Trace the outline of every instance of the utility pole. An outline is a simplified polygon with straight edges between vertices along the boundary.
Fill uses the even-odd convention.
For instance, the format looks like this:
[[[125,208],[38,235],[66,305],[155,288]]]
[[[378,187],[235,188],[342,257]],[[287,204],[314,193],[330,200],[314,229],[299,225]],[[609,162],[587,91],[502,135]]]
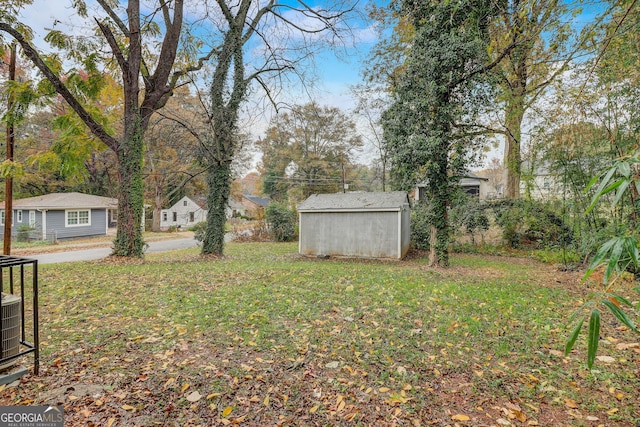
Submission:
[[[10,255],[11,251],[11,236],[13,220],[13,177],[10,175],[5,178],[5,210],[4,233],[4,255]],[[6,159],[12,163],[14,155],[14,127],[11,113],[14,103],[14,96],[10,93],[8,97],[8,106],[9,118],[6,129]],[[9,77],[9,81],[15,81],[16,65],[16,44],[12,42],[10,50]]]
[[[344,157],[344,156],[345,155],[341,154],[341,173],[342,181],[343,193],[346,193],[347,185],[346,187],[345,178]]]

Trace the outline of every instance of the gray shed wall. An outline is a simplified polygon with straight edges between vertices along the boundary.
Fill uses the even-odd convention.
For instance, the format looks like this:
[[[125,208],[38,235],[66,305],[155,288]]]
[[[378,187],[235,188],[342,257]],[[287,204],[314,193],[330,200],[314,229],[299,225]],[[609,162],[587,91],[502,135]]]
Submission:
[[[401,258],[407,251],[399,253],[399,215],[405,212],[389,211],[365,211],[361,212],[300,212],[300,253],[307,255],[322,255],[385,258]],[[406,209],[406,224],[408,229],[408,209]],[[402,239],[406,238],[402,233]]]

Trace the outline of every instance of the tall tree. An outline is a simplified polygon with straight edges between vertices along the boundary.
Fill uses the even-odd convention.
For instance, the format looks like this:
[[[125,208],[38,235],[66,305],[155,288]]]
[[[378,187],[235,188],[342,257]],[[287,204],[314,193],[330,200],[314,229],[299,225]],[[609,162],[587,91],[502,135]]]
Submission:
[[[356,132],[355,123],[336,107],[322,107],[315,103],[305,105],[294,107],[290,112],[282,113],[273,119],[264,139],[260,143],[263,154],[263,169],[265,173],[264,191],[272,197],[284,199],[289,189],[295,189],[297,193],[296,199],[303,199],[314,193],[341,192],[343,177],[353,169],[353,157],[355,150],[362,146],[361,136]]]
[[[503,108],[502,126],[489,130],[504,135],[504,147],[505,184],[504,196],[508,198],[518,198],[520,194],[520,187],[523,135],[522,128],[525,115],[530,106],[546,91],[551,82],[565,70],[573,56],[577,51],[577,46],[569,53],[572,31],[570,17],[578,11],[576,6],[570,6],[558,0],[509,0],[499,16],[493,20],[491,27],[491,44],[490,51],[496,56],[501,55],[508,46],[512,46],[502,60],[496,70],[500,91],[498,99]]]
[[[482,103],[486,101],[486,91],[489,87],[484,79],[485,73],[496,62],[490,63],[487,57],[487,28],[489,20],[496,12],[492,1],[459,0],[455,1],[402,2],[400,11],[401,15],[410,17],[415,33],[400,74],[393,87],[393,102],[383,117],[384,135],[392,156],[392,173],[396,186],[410,190],[418,181],[426,181],[431,214],[430,265],[448,266],[449,223],[447,211],[454,185],[465,168],[473,138],[464,132],[465,125],[473,124]]]
[[[387,104],[387,100],[380,88],[375,85],[369,84],[363,84],[353,87],[352,92],[357,100],[357,105],[353,112],[363,120],[366,130],[363,137],[367,145],[374,147],[377,152],[377,157],[372,160],[374,164],[381,183],[382,191],[386,191],[387,187],[387,180],[389,161],[389,152],[383,138],[383,133],[380,121],[381,116],[384,109]]]
[[[89,44],[87,37],[76,39],[57,30],[51,30],[45,39],[66,54],[64,62],[59,55],[43,55],[30,42],[31,30],[15,20],[18,15],[15,5],[8,8],[0,7],[0,33],[8,34],[19,43],[23,51],[57,92],[61,95],[91,132],[116,154],[119,186],[118,202],[118,224],[113,253],[120,256],[139,257],[143,256],[142,220],[144,193],[142,171],[144,143],[143,138],[152,114],[162,108],[170,97],[181,72],[173,72],[183,24],[184,0],[169,2],[158,0],[152,7],[159,13],[142,14],[140,0],[129,0],[124,11],[121,4],[102,0],[97,0],[104,16],[96,14],[93,18],[99,29],[101,40]],[[110,133],[98,116],[86,104],[93,97],[102,84],[103,71],[99,69],[103,46],[109,46],[111,57],[120,73],[123,95],[122,134],[117,136]],[[73,1],[73,6],[81,18],[89,19],[89,11],[84,1]],[[63,65],[71,61],[86,71],[86,78],[73,70],[64,72]],[[154,58],[145,57],[145,51],[160,51]]]
[[[241,0],[237,2],[217,0],[221,20],[215,27],[221,29],[219,45],[213,56],[214,70],[210,91],[210,113],[211,131],[207,138],[202,140],[202,159],[207,169],[206,179],[209,190],[207,202],[208,208],[207,224],[202,247],[202,254],[223,255],[226,216],[225,212],[229,199],[233,160],[236,154],[238,139],[234,137],[238,127],[239,110],[251,84],[256,83],[258,87],[266,91],[266,96],[275,103],[276,87],[282,84],[287,72],[300,72],[304,62],[313,55],[316,48],[326,49],[326,45],[334,46],[340,43],[345,29],[342,25],[353,8],[339,4],[326,8],[305,3],[274,0],[258,5],[250,0]],[[261,56],[248,61],[246,57],[251,52],[258,52]]]

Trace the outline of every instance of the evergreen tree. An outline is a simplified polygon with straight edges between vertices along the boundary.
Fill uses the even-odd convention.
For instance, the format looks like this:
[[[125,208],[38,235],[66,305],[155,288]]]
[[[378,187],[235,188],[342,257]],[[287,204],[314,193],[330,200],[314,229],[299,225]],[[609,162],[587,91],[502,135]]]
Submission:
[[[391,156],[393,185],[408,190],[421,180],[427,183],[427,194],[430,205],[431,238],[430,243],[430,265],[448,266],[449,223],[447,212],[453,187],[466,167],[474,138],[462,130],[473,121],[490,88],[485,79],[487,69],[491,68],[487,56],[487,24],[494,11],[493,1],[480,1],[458,0],[450,1],[402,2],[399,15],[410,16],[415,34],[406,56],[402,72],[394,82],[394,102],[384,114],[383,121],[384,134]]]

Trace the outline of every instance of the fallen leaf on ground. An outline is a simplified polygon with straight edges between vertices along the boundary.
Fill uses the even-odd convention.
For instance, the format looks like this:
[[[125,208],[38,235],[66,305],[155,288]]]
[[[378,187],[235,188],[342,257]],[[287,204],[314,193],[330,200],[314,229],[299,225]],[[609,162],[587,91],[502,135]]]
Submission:
[[[565,406],[566,406],[570,408],[577,408],[579,407],[578,403],[574,400],[569,398],[566,398],[565,401]]]
[[[450,417],[455,421],[469,421],[470,419],[470,417],[466,415],[462,414],[457,414]]]
[[[197,391],[195,391],[188,395],[186,399],[190,402],[193,403],[199,401],[202,397],[202,395]]]

